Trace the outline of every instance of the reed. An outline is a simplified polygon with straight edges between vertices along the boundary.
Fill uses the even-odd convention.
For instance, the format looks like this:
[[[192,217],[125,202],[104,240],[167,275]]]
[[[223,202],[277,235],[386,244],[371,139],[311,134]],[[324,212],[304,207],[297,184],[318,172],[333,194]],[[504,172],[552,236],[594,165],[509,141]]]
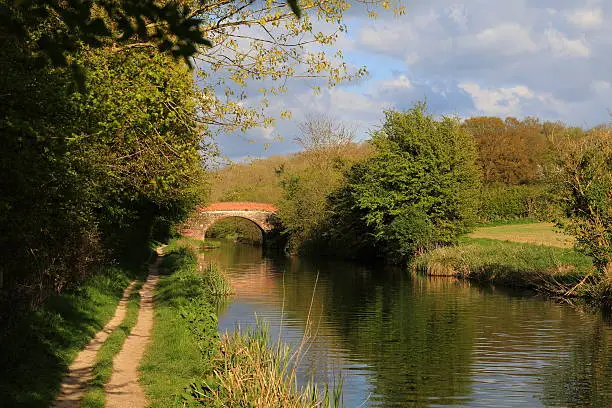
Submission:
[[[269,325],[258,321],[256,326],[243,332],[239,330],[224,334],[221,339],[220,351],[215,359],[213,373],[201,382],[193,383],[190,388],[191,397],[205,406],[228,407],[254,406],[260,408],[284,407],[289,408],[329,408],[342,407],[342,380],[338,381],[333,387],[326,385],[320,387],[312,381],[303,387],[298,386],[297,373],[306,342],[302,342],[297,350],[292,353],[290,347],[279,340],[272,344],[269,337]]]

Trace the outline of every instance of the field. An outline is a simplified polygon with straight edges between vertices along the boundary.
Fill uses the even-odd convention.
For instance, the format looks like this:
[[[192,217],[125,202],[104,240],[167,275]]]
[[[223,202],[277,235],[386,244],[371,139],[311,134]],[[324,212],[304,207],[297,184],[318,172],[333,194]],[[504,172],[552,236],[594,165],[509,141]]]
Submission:
[[[495,240],[516,242],[547,246],[563,248],[569,248],[573,247],[574,241],[573,237],[565,234],[557,228],[551,223],[535,222],[537,223],[515,224],[495,226],[488,226],[476,228],[473,232],[468,235],[469,238],[483,238]]]

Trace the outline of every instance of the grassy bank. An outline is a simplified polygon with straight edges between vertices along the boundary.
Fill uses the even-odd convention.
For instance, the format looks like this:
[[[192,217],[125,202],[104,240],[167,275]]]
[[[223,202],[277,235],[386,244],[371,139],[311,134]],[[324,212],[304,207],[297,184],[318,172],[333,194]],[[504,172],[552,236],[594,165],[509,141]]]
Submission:
[[[97,354],[96,358],[96,362],[93,368],[93,377],[87,390],[83,398],[81,408],[102,408],[105,406],[106,396],[104,389],[104,385],[109,381],[112,374],[113,362],[114,357],[120,352],[124,342],[136,324],[140,305],[140,298],[139,291],[142,286],[143,282],[141,281],[134,285],[126,306],[126,314],[122,323],[109,335]]]
[[[574,296],[597,297],[601,295],[588,278],[594,271],[591,259],[572,249],[480,238],[464,238],[461,243],[455,246],[439,248],[417,256],[411,265],[417,270],[433,276],[456,276],[482,282],[488,282],[508,286],[534,289],[558,296]]]
[[[163,269],[167,275],[162,277],[157,288],[155,298],[155,324],[151,343],[141,366],[141,379],[152,407],[192,406],[237,407],[340,407],[340,391],[324,388],[320,393],[315,385],[299,389],[296,383],[296,354],[290,354],[288,348],[281,344],[271,346],[266,328],[262,326],[247,332],[227,334],[220,338],[216,328],[217,320],[213,306],[218,297],[228,295],[231,291],[226,279],[215,266],[199,267],[197,251],[199,247],[197,241],[182,238],[171,243],[165,250]]]
[[[0,335],[0,407],[33,407],[50,406],[59,390],[60,382],[68,367],[79,351],[85,347],[91,339],[112,317],[124,290],[131,279],[142,276],[144,269],[139,266],[131,267],[106,267],[79,286],[47,299],[40,309],[24,311],[22,315],[15,319],[15,324],[8,330]]]
[[[167,275],[162,276],[157,286],[154,300],[155,308],[155,323],[152,334],[152,339],[141,364],[141,380],[151,406],[163,408],[183,405],[185,391],[189,384],[212,372],[212,360],[219,347],[219,336],[216,328],[217,320],[210,298],[207,294],[203,275],[199,272],[197,255],[198,245],[189,239],[181,239],[171,242],[165,249],[165,255],[162,265],[162,272]]]

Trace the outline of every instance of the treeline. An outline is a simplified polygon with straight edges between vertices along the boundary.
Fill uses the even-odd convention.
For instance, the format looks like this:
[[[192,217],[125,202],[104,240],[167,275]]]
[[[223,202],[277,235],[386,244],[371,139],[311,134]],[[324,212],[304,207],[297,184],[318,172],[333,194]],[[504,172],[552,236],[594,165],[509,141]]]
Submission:
[[[118,42],[112,37],[103,38],[93,47],[81,42],[74,43],[67,64],[54,64],[40,56],[40,38],[71,34],[68,27],[49,13],[33,13],[26,17],[29,30],[26,36],[8,25],[0,27],[0,173],[0,247],[3,255],[0,267],[0,319],[13,314],[20,306],[38,306],[50,293],[58,293],[68,286],[82,282],[99,264],[143,257],[148,239],[163,236],[171,222],[182,218],[202,197],[197,181],[203,174],[199,149],[203,130],[196,121],[196,106],[192,73],[184,62],[159,51],[155,46],[140,46],[142,38],[135,34],[129,39]]]
[[[382,129],[372,133],[371,140],[361,143],[318,143],[295,155],[274,157],[226,167],[217,172],[211,199],[223,201],[244,200],[277,203],[290,243],[288,250],[357,258],[383,257],[393,261],[402,261],[417,253],[437,246],[451,244],[475,223],[530,218],[556,221],[578,238],[578,247],[593,256],[602,272],[610,262],[612,171],[612,134],[610,126],[604,125],[587,130],[530,118],[519,120],[515,118],[476,117],[463,121],[452,118],[436,118],[427,113],[425,105],[419,104],[406,111],[387,111]]]

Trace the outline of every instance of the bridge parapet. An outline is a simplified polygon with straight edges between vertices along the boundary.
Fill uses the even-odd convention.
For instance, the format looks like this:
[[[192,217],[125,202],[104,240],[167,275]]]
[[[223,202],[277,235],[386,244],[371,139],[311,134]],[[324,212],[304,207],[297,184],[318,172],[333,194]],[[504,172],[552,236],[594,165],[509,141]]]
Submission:
[[[198,207],[195,212],[184,225],[181,231],[182,235],[200,239],[205,238],[206,232],[214,223],[224,218],[235,217],[243,218],[251,221],[259,227],[265,240],[267,235],[276,230],[280,229],[280,220],[276,214],[278,210],[275,206],[265,203],[243,202],[218,202],[202,207]]]

